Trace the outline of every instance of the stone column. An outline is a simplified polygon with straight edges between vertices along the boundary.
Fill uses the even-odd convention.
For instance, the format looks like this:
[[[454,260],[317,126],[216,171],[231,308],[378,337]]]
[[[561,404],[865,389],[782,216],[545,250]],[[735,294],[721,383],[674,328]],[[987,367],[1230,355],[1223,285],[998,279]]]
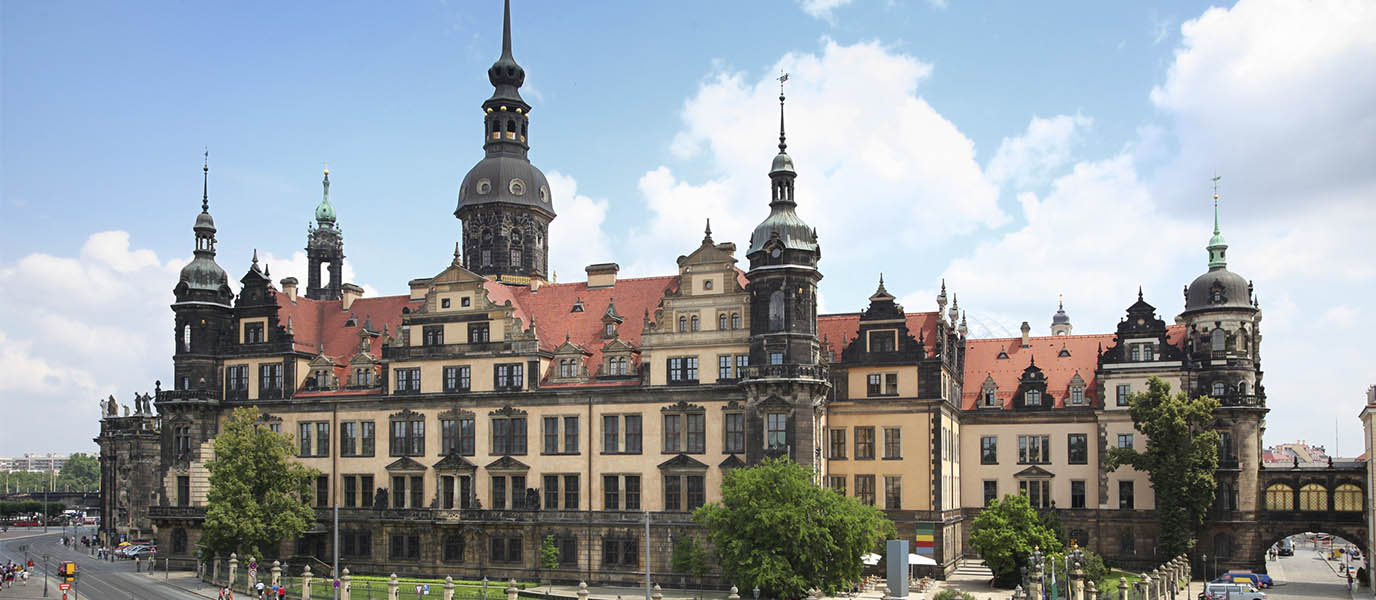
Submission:
[[[343,568],[340,580],[340,600],[351,600],[351,584],[352,578],[348,568]],[[450,600],[447,597],[446,600]]]
[[[589,594],[588,587],[585,581],[580,581],[576,592],[578,600],[588,600]]]
[[[1086,600],[1099,600],[1099,595],[1096,583],[1093,580],[1086,582],[1085,596]]]
[[[388,591],[387,600],[399,600],[399,584],[396,573],[392,573],[387,583]]]
[[[309,564],[307,564],[304,568],[301,578],[302,584],[302,600],[312,600],[311,587],[313,576]]]
[[[218,560],[213,554],[210,560],[209,571],[210,583],[215,584],[217,583],[218,567]]]
[[[232,588],[237,574],[238,564],[237,553],[231,553],[228,563],[228,573],[229,587]]]
[[[1021,585],[1015,587],[1012,598],[1015,600],[1026,600],[1026,595]]]
[[[1139,600],[1154,600],[1149,595],[1150,575],[1144,572],[1140,575],[1140,579],[1136,583],[1137,592]]]
[[[452,600],[455,592],[455,585],[452,576],[446,576],[444,585],[443,600]]]
[[[1129,585],[1127,582],[1125,577],[1120,576],[1120,580],[1118,586],[1118,600],[1130,600],[1129,595]]]
[[[1068,574],[1071,580],[1071,600],[1084,600],[1084,573],[1079,560],[1074,560],[1072,569]]]
[[[1159,567],[1152,571],[1151,594],[1153,599],[1159,599],[1163,597],[1163,585],[1164,579],[1163,574],[1163,570]]]
[[[737,586],[733,585],[730,589],[729,594],[726,600],[741,600]]]
[[[1030,597],[1039,600],[1043,598],[1042,567],[1039,560],[1036,560],[1029,570],[1029,588],[1028,592]],[[1041,553],[1036,553],[1033,555],[1038,555]]]
[[[651,595],[651,600],[663,600],[663,596],[661,587],[658,583],[653,586],[653,592]],[[515,594],[511,593],[509,596],[508,600],[517,600]],[[514,579],[513,581],[513,590],[514,588]]]
[[[505,591],[508,600],[518,600],[519,588],[517,588],[514,579],[510,579],[508,586]],[[658,593],[658,587],[656,584],[656,593]]]
[[[280,585],[282,578],[282,570],[280,560],[274,560],[271,569],[271,581],[272,585]]]

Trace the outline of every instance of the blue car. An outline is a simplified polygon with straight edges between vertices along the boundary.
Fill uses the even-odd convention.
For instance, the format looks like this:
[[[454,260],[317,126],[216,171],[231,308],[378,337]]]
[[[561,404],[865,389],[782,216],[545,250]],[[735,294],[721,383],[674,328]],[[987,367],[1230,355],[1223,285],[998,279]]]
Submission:
[[[1230,583],[1234,582],[1238,579],[1248,579],[1259,589],[1264,589],[1271,588],[1274,583],[1272,579],[1269,575],[1262,573],[1256,573],[1249,571],[1230,571],[1213,580],[1212,583]]]

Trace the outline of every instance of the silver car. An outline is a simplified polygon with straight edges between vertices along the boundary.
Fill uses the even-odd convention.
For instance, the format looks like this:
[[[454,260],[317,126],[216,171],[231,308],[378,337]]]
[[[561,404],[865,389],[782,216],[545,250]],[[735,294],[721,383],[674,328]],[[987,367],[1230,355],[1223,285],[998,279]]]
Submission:
[[[1262,600],[1266,599],[1266,594],[1258,590],[1249,583],[1207,583],[1201,598],[1205,600]]]

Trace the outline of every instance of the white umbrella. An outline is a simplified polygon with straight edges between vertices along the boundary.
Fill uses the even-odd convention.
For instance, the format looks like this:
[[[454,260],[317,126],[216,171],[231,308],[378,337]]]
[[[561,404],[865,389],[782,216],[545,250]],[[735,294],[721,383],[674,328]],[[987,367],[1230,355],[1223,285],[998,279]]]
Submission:
[[[919,565],[923,565],[934,566],[938,563],[933,559],[916,554],[910,553],[908,556],[908,561],[910,566]]]
[[[862,556],[862,561],[864,565],[869,566],[873,566],[878,564],[882,557],[878,554],[872,553],[868,553],[863,555]]]

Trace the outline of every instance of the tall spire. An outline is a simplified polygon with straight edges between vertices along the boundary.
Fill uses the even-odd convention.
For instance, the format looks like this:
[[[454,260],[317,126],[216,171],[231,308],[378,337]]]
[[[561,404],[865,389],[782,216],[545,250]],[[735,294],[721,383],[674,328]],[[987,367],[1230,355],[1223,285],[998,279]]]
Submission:
[[[505,0],[504,5],[503,39],[502,46],[502,58],[512,59],[511,38],[510,15],[510,0]]]
[[[1210,270],[1226,268],[1226,250],[1228,246],[1221,232],[1219,224],[1219,202],[1218,183],[1221,177],[1216,175],[1213,179],[1214,225],[1213,234],[1207,247],[1209,255],[1209,266]]]
[[[202,213],[208,213],[208,148],[206,148],[203,157],[203,190]]]
[[[780,94],[779,98],[780,104],[780,140],[779,147],[780,153],[784,153],[787,147],[786,142],[784,112],[785,95],[784,92],[784,83],[788,81],[789,76],[788,73],[782,73],[778,80],[780,83]]]
[[[492,98],[520,102],[521,98],[517,90],[522,86],[525,76],[523,68],[515,61],[512,50],[510,7],[510,0],[505,0],[504,9],[502,52],[499,58],[489,70],[489,80],[496,89]]]
[[[330,187],[328,163],[326,161],[323,171],[322,189],[323,189],[321,202],[316,206],[315,215],[317,221],[322,226],[328,226],[333,224],[336,220],[336,212],[329,199],[329,189]]]

